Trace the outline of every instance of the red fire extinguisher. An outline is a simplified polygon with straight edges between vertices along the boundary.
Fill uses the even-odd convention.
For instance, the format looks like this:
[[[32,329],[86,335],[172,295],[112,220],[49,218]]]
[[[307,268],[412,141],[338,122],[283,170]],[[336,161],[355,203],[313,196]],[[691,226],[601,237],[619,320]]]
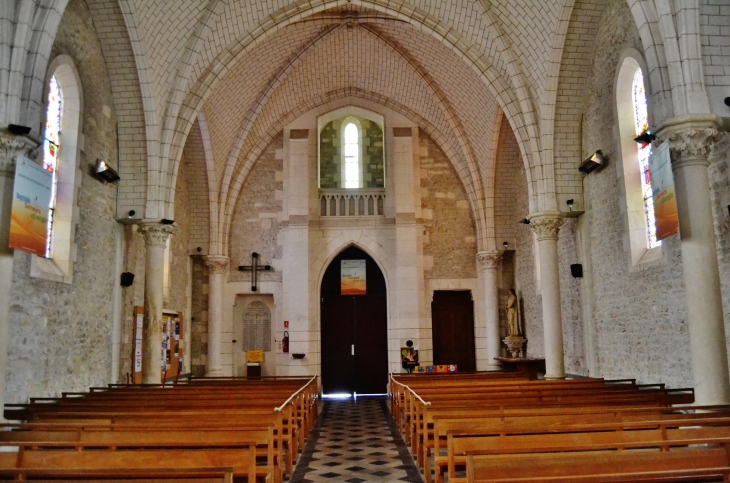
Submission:
[[[289,336],[288,331],[284,331],[284,336],[282,340],[282,352],[285,353],[289,353]]]

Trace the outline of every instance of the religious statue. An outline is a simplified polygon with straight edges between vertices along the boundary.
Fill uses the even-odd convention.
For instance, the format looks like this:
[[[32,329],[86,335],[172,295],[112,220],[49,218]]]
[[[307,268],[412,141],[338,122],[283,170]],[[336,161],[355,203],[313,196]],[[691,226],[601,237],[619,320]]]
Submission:
[[[508,324],[509,336],[520,336],[521,333],[517,317],[517,298],[514,289],[508,289],[508,298],[506,307],[507,317]]]

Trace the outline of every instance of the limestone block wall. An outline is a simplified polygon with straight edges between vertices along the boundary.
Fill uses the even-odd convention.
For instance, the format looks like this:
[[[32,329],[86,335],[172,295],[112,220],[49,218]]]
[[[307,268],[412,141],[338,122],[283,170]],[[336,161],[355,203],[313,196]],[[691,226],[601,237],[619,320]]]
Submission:
[[[79,220],[75,236],[77,250],[72,284],[30,278],[30,255],[16,251],[14,256],[13,283],[10,299],[7,388],[6,403],[26,402],[29,397],[57,396],[63,391],[86,390],[89,386],[106,384],[110,381],[113,319],[112,296],[114,286],[118,281],[115,269],[115,235],[117,224],[114,217],[117,198],[117,187],[101,182],[90,174],[90,166],[99,158],[107,159],[113,167],[117,165],[116,118],[108,74],[99,43],[85,2],[70,2],[65,11],[54,44],[51,58],[64,53],[72,58],[80,75],[84,104],[82,129],[85,136],[85,146],[79,161],[81,181],[78,196]]]
[[[710,99],[710,105],[714,112],[720,116],[727,118],[730,114],[730,110],[724,103],[724,98],[730,96],[730,5],[722,0],[700,0],[699,5],[700,10],[699,15],[700,23],[701,47],[704,64],[705,83]]]
[[[191,336],[190,354],[191,352],[191,371],[194,376],[201,377],[205,375],[205,368],[207,364],[208,342],[207,338],[208,330],[208,271],[201,256],[192,256],[192,265],[191,316],[190,318]]]
[[[229,275],[229,282],[251,281],[251,272],[240,272],[235,269],[240,265],[251,265],[251,252],[259,252],[259,263],[273,265],[274,260],[282,257],[282,248],[277,245],[277,238],[280,228],[280,218],[283,207],[282,199],[283,191],[283,133],[279,133],[262,154],[248,176],[242,187],[242,195],[238,198],[232,220],[229,241],[230,270]],[[259,281],[267,275],[260,272]]]
[[[626,3],[612,0],[607,7],[600,22],[591,68],[586,83],[583,131],[583,154],[587,155],[600,148],[609,159],[606,167],[583,178],[586,213],[582,217],[582,260],[595,275],[584,279],[583,293],[586,306],[584,310],[593,331],[593,355],[597,370],[592,375],[610,378],[635,377],[640,382],[663,382],[670,386],[686,386],[692,384],[686,309],[678,235],[663,241],[661,260],[655,264],[632,266],[627,230],[628,225],[623,194],[622,160],[618,142],[615,114],[614,83],[620,54],[624,48],[632,47],[643,52],[638,31]]]
[[[477,246],[475,225],[465,191],[450,161],[437,145],[422,131],[420,131],[420,192],[424,234],[423,241],[424,263],[424,278],[429,279],[456,279],[477,278],[476,259]]]

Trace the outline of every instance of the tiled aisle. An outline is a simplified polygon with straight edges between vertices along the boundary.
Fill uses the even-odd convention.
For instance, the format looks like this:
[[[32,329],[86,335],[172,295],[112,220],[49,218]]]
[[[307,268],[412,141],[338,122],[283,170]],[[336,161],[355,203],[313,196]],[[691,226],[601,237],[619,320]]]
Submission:
[[[360,398],[355,399],[325,401],[319,421],[313,430],[292,476],[290,483],[326,482],[344,482],[351,483],[403,481],[413,483],[422,483],[422,478],[398,432],[387,408],[387,398]]]

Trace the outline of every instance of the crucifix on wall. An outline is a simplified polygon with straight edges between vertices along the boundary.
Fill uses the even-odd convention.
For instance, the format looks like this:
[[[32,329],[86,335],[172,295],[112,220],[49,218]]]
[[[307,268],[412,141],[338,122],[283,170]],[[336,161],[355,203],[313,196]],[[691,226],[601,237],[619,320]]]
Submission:
[[[259,265],[259,254],[256,252],[252,252],[251,257],[251,265],[243,266],[239,266],[238,269],[240,271],[252,271],[251,280],[251,290],[256,293],[257,287],[258,270],[269,271],[273,268],[269,265]]]

